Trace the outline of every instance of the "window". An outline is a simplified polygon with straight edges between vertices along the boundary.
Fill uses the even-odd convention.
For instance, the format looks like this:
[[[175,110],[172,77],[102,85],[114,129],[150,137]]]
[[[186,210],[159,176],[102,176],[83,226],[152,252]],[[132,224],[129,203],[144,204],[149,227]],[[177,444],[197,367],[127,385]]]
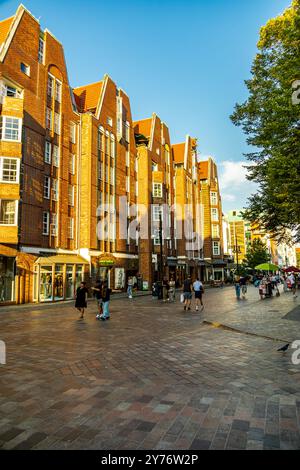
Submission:
[[[48,75],[47,88],[47,93],[48,97],[52,98],[53,97],[54,85],[54,78],[50,75]]]
[[[122,118],[118,117],[117,120],[117,133],[119,138],[122,138],[123,136],[123,125]]]
[[[220,236],[220,234],[219,225],[212,225],[212,237],[215,238],[219,238]]]
[[[60,103],[61,103],[62,90],[62,86],[61,81],[60,83],[57,79],[56,81],[55,96],[55,100]]]
[[[103,179],[103,165],[101,161],[98,161],[98,179],[101,180]]]
[[[51,216],[51,235],[55,237],[57,236],[57,214],[52,213]]]
[[[211,205],[217,205],[218,203],[217,198],[217,194],[216,192],[212,192],[210,193],[211,199]]]
[[[45,150],[44,161],[49,164],[51,164],[51,143],[48,141],[46,141],[45,144]]]
[[[21,98],[21,92],[14,87],[6,84],[2,84],[1,87],[1,95],[4,96],[16,98]]]
[[[22,62],[21,61],[20,67],[21,71],[28,76],[30,76],[30,67]]]
[[[160,245],[160,238],[159,229],[154,229],[153,234],[154,241],[154,245]]]
[[[158,164],[152,161],[152,171],[154,172],[158,171]]]
[[[126,121],[125,128],[125,136],[126,142],[130,142],[130,125],[128,121]]]
[[[46,129],[52,130],[52,113],[51,109],[47,107],[46,112]]]
[[[109,168],[107,164],[105,167],[105,182],[108,183],[109,181]]]
[[[53,165],[58,168],[59,168],[60,162],[60,148],[58,146],[54,145],[53,146]]]
[[[111,158],[115,158],[115,139],[114,135],[111,134]]]
[[[111,117],[107,117],[107,123],[111,128],[113,125],[113,119]]]
[[[50,177],[46,176],[44,178],[44,198],[46,199],[50,199],[50,188],[51,182]]]
[[[50,220],[50,216],[49,212],[43,212],[43,235],[49,235],[49,228]]]
[[[22,119],[18,118],[10,117],[6,116],[2,116],[0,122],[0,132],[1,140],[22,142],[21,141],[22,123]]]
[[[109,155],[110,149],[110,144],[109,135],[106,134],[105,141],[105,151],[106,155]]]
[[[115,172],[113,167],[110,167],[110,184],[114,186],[115,184]]]
[[[220,255],[220,243],[218,242],[213,242],[213,255]]]
[[[98,150],[101,151],[103,150],[104,146],[103,140],[104,138],[104,128],[101,126],[100,125],[98,132]]]
[[[52,184],[52,198],[54,201],[58,201],[58,181],[55,179],[53,179]]]
[[[130,152],[128,151],[126,151],[126,167],[128,167],[129,169],[130,165]]]
[[[155,222],[159,222],[160,218],[160,214],[163,219],[163,210],[162,206],[153,205],[153,221]]]
[[[76,156],[74,154],[70,154],[69,161],[69,172],[73,175],[75,174],[76,168],[75,169],[76,165]]]
[[[211,211],[211,217],[212,221],[218,222],[219,220],[218,209],[214,208],[212,208]]]
[[[68,191],[68,204],[73,207],[74,205],[74,186],[70,185],[69,184]]]
[[[41,38],[40,37],[39,42],[38,57],[38,61],[43,64],[44,62],[44,47],[45,43],[43,39]]]
[[[17,201],[13,200],[0,200],[0,225],[17,225]]]
[[[18,183],[19,181],[19,171],[20,161],[19,159],[2,157],[0,159],[0,182],[9,183]]]
[[[60,115],[58,113],[54,113],[54,132],[58,135],[60,135]]]
[[[72,123],[70,123],[70,141],[75,144],[76,142],[76,124]]]
[[[74,218],[68,218],[68,239],[73,239],[74,237]]]
[[[162,184],[160,183],[154,183],[153,186],[153,197],[160,198],[162,198]]]

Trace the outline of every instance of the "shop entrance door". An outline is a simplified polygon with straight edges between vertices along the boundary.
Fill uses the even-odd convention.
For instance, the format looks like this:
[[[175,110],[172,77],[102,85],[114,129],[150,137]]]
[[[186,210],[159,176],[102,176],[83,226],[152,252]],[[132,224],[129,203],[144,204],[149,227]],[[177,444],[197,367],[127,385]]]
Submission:
[[[51,302],[53,297],[52,291],[53,287],[52,272],[52,266],[41,266],[40,271],[40,302]]]

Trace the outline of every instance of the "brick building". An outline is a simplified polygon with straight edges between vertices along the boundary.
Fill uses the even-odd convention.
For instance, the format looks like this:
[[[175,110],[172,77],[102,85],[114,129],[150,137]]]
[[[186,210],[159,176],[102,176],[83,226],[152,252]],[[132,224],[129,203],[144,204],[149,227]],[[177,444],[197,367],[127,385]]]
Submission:
[[[21,5],[14,16],[0,23],[0,76],[1,98],[0,108],[1,120],[0,153],[0,302],[46,301],[73,297],[75,285],[82,279],[85,262],[74,253],[78,245],[76,226],[78,222],[76,206],[78,179],[77,165],[79,116],[70,89],[62,45],[57,40],[48,30],[42,31],[38,21]]]
[[[138,164],[138,204],[148,208],[152,205],[152,209],[139,214],[140,224],[144,223],[145,217],[148,228],[146,237],[141,237],[139,243],[139,270],[144,279],[150,286],[153,281],[158,280],[165,276],[175,278],[177,262],[174,235],[174,213],[170,210],[174,203],[174,169],[169,131],[167,127],[155,113],[151,118],[134,122],[134,129],[137,148]],[[160,227],[162,232],[162,239],[160,242]]]
[[[198,176],[200,183],[200,200],[204,211],[203,216],[203,229],[204,235],[203,256],[203,260],[201,264],[201,278],[205,281],[213,280],[218,281],[224,280],[224,269],[228,263],[224,261],[223,240],[223,224],[222,220],[223,216],[220,190],[218,180],[217,166],[211,157],[206,160],[198,162]]]

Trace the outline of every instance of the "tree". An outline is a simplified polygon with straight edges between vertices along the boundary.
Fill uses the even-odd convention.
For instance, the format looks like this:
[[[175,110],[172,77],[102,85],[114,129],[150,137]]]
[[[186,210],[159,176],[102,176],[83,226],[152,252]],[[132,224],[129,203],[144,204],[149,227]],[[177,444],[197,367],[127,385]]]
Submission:
[[[249,250],[245,257],[244,262],[245,265],[253,269],[258,265],[264,263],[269,262],[270,260],[270,255],[267,248],[265,243],[263,243],[261,239],[254,239],[249,248]]]
[[[293,0],[292,5],[282,15],[270,20],[261,30],[258,45],[259,51],[254,60],[251,72],[252,78],[245,82],[250,95],[245,103],[236,105],[231,119],[235,125],[241,126],[247,137],[247,143],[254,147],[253,152],[246,154],[248,161],[248,179],[258,183],[258,192],[248,199],[248,206],[244,213],[246,218],[252,222],[257,224],[271,234],[273,239],[280,241],[290,241],[288,235],[291,230],[293,241],[300,241],[300,105],[293,94],[293,87],[297,86],[300,79],[300,0]]]

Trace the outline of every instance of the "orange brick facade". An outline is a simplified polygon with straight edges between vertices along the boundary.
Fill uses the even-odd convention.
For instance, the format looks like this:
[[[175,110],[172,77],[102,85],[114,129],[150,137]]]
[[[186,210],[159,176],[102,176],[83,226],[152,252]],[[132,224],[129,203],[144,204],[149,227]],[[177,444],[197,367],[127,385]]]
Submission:
[[[168,126],[155,114],[149,119],[133,122],[129,97],[106,75],[96,83],[72,89],[69,83],[63,48],[59,42],[48,30],[42,31],[39,22],[21,5],[13,18],[0,22],[0,109],[1,125],[0,150],[0,303],[48,302],[74,298],[75,289],[84,278],[91,285],[97,278],[108,279],[112,288],[119,290],[126,289],[128,277],[135,276],[147,289],[157,279],[174,277],[180,284],[186,275],[199,276],[206,280],[208,273],[202,270],[206,259],[211,263],[222,258],[222,229],[219,237],[210,232],[212,225],[210,192],[217,192],[217,208],[221,224],[222,212],[215,165],[209,162],[208,177],[203,179],[201,165],[197,167],[197,140],[188,136],[182,144],[172,145]],[[220,242],[220,255],[211,253],[214,240]],[[191,214],[191,223],[186,225],[187,209]],[[146,221],[146,236],[141,233]],[[162,219],[162,232],[159,223],[160,210]]]

